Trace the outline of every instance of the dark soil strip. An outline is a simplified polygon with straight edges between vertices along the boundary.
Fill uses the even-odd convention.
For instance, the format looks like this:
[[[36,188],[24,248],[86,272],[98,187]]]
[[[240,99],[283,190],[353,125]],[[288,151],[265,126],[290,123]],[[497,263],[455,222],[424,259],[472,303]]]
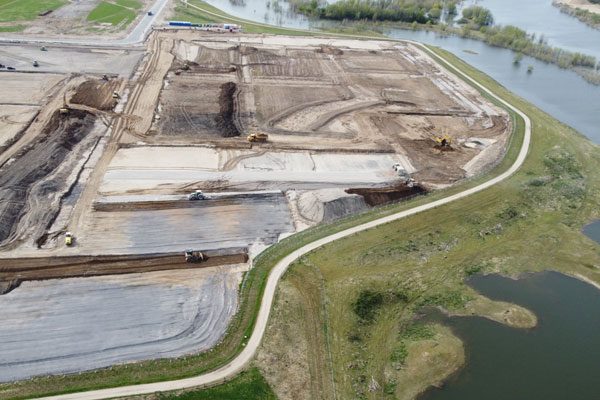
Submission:
[[[363,188],[347,189],[346,192],[350,194],[356,194],[361,195],[369,206],[376,206],[404,199],[408,199],[420,194],[425,194],[427,191],[420,186],[410,187],[403,185],[398,185],[398,186],[379,188]]]
[[[222,137],[231,137],[240,136],[240,132],[234,122],[233,118],[235,111],[234,96],[238,86],[233,82],[227,82],[221,85],[221,90],[219,98],[220,110],[219,114],[216,117],[217,127],[220,132]]]
[[[16,280],[22,281],[110,275],[181,269],[201,268],[228,264],[245,263],[248,259],[247,253],[237,248],[235,253],[227,251],[209,251],[205,253],[206,261],[194,263],[185,262],[183,251],[179,254],[145,255],[84,256],[41,258],[0,259],[0,287],[4,287],[9,282]]]

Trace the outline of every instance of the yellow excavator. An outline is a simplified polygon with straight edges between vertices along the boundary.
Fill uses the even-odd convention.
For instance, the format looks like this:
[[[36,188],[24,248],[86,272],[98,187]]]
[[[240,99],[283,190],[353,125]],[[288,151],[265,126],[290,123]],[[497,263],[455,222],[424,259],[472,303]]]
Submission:
[[[450,147],[452,142],[452,137],[447,135],[443,135],[445,136],[440,136],[435,138],[436,145],[443,147]]]
[[[69,114],[70,110],[66,100],[66,95],[63,95],[63,104],[61,108],[59,108],[59,113],[62,114]]]

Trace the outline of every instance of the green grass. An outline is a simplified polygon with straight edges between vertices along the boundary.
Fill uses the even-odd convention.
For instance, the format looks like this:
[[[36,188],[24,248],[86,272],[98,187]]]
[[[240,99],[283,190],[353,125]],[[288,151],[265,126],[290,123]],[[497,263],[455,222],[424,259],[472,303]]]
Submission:
[[[140,1],[134,0],[115,0],[116,4],[117,4],[123,7],[130,8],[138,10],[142,7],[142,3]]]
[[[118,25],[125,26],[132,22],[135,18],[136,14],[134,11],[116,4],[106,2],[102,2],[88,14],[87,20],[96,23],[109,23],[113,25]]]
[[[224,384],[210,389],[193,391],[180,394],[157,394],[154,398],[162,400],[259,400],[276,400],[277,398],[257,368],[254,367],[244,372],[233,380]]]
[[[9,26],[0,26],[0,32],[19,32],[23,30],[28,26],[24,25],[11,25]]]
[[[23,21],[36,19],[39,13],[49,10],[54,10],[66,4],[67,2],[63,0],[0,0],[0,22]]]

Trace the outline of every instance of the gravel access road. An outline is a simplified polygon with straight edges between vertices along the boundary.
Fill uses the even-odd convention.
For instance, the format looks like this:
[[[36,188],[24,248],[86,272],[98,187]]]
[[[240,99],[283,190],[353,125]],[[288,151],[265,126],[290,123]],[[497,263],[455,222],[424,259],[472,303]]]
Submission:
[[[194,377],[180,380],[128,386],[48,397],[45,399],[60,400],[94,400],[137,395],[188,388],[221,382],[225,379],[237,374],[252,360],[260,344],[264,334],[273,302],[278,282],[291,263],[303,255],[311,251],[334,241],[368,229],[420,213],[466,197],[486,189],[512,176],[522,165],[526,158],[531,140],[531,121],[524,113],[494,94],[488,89],[468,76],[462,74],[466,80],[487,93],[522,117],[525,122],[525,131],[523,143],[517,158],[513,165],[506,171],[498,176],[477,186],[439,200],[372,221],[337,233],[308,244],[285,257],[273,268],[269,275],[256,322],[254,330],[244,350],[235,358],[227,364],[220,368],[211,372]],[[424,50],[424,46],[416,42],[410,42]],[[439,58],[450,65],[448,61],[440,56]]]

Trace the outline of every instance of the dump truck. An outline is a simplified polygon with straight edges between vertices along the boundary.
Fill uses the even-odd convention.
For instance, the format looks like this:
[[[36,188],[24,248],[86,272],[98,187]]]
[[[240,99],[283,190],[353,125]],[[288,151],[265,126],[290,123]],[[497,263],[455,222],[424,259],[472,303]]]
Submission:
[[[185,261],[190,263],[195,262],[200,262],[205,261],[205,256],[201,251],[197,251],[189,249],[185,251]]]
[[[207,200],[209,197],[199,190],[198,190],[188,195],[188,200]]]
[[[70,232],[66,232],[65,237],[65,243],[67,246],[71,246],[73,244],[74,238],[72,233]]]
[[[253,133],[247,137],[247,140],[250,142],[266,142],[268,139],[268,135],[266,134],[259,134]]]

